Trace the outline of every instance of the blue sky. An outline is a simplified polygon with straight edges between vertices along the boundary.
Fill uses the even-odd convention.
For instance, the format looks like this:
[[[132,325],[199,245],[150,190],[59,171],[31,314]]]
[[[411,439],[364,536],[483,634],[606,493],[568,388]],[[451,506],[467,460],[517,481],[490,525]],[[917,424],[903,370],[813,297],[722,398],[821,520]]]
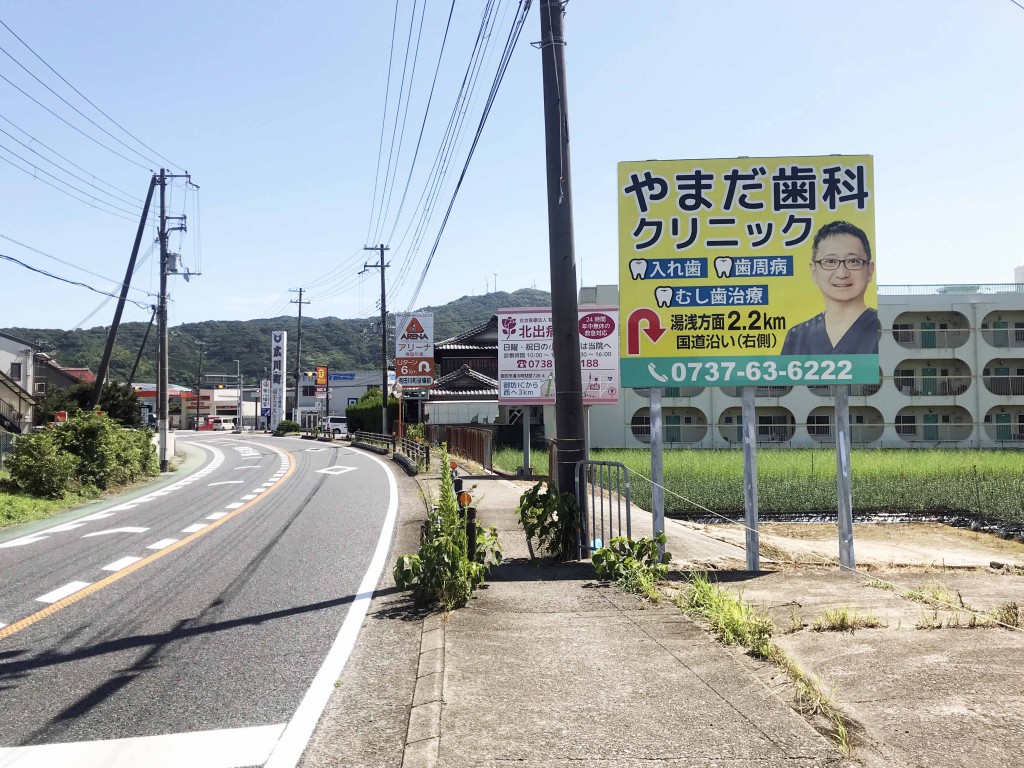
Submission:
[[[400,0],[389,104],[385,103],[395,4],[381,0],[138,3],[43,1],[0,5],[0,19],[77,89],[154,151],[142,148],[69,89],[1,26],[0,46],[102,127],[146,156],[142,159],[66,107],[1,52],[0,73],[72,123],[139,163],[135,165],[85,139],[0,79],[0,156],[28,168],[24,159],[108,201],[39,158],[42,142],[82,168],[75,173],[128,201],[112,201],[127,211],[140,209],[152,170],[164,159],[191,173],[199,195],[177,183],[169,189],[172,212],[188,214],[189,232],[170,238],[184,265],[202,276],[172,279],[171,323],[295,314],[288,289],[308,286],[306,316],[368,317],[378,313],[379,274],[359,275],[367,243],[389,243],[389,310],[403,311],[495,289],[549,288],[540,52],[529,45],[540,38],[538,1],[532,8],[429,271],[415,290],[462,167],[518,3],[495,0],[494,26],[461,137],[416,251],[412,246],[419,216],[414,216],[470,58],[485,2],[457,1],[416,165],[410,166],[451,3],[441,0],[416,3],[413,39],[423,17],[420,47],[399,154],[389,183],[384,182],[413,0]],[[1008,0],[864,2],[721,2],[571,0],[565,22],[577,266],[584,285],[617,281],[616,163],[622,160],[869,153],[875,157],[878,282],[884,284],[1013,282],[1013,268],[1024,264],[1022,200],[1024,113],[1024,10]],[[138,222],[87,206],[0,160],[0,254],[107,291],[123,275]],[[88,327],[110,323],[114,302],[0,260],[0,327]],[[155,255],[137,269],[132,298],[146,306],[158,284]],[[125,320],[147,320],[150,310],[129,304]],[[378,214],[382,190],[392,190],[387,217]],[[395,217],[407,177],[412,178],[401,217]],[[95,273],[87,274],[12,241]],[[148,227],[143,252],[155,237]]]

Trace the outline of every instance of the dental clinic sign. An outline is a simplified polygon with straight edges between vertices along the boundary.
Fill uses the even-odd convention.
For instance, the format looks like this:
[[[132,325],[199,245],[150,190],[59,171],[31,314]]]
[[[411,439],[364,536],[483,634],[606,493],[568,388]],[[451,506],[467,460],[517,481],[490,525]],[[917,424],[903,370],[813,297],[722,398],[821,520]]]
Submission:
[[[538,405],[555,404],[552,312],[550,308],[498,309],[498,375],[500,404],[529,404]],[[578,309],[578,325],[584,405],[613,404],[619,401],[618,340],[618,310],[614,307],[581,305]]]
[[[285,419],[285,391],[286,381],[285,377],[287,353],[287,332],[280,331],[272,333],[270,376],[271,386],[270,419],[270,430],[276,430],[280,421]]]
[[[619,338],[623,387],[783,385],[877,383],[879,327],[875,273],[873,164],[870,155],[623,162],[618,165],[620,306],[625,326]]]

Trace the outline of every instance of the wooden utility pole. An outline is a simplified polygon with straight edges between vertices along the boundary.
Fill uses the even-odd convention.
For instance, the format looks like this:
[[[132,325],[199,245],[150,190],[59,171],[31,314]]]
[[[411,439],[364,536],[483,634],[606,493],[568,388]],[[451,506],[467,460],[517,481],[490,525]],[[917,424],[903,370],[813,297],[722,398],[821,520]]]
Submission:
[[[303,301],[303,288],[297,289],[289,289],[290,292],[298,292],[299,296],[298,300],[291,300],[291,303],[298,304],[298,314],[297,337],[296,353],[294,398],[293,417],[293,421],[300,422],[298,415],[300,382],[301,374],[301,367],[302,313],[302,308],[303,304],[309,304],[309,301]]]
[[[566,76],[564,57],[565,40],[563,34],[564,1],[559,0],[540,0],[541,39],[546,151],[551,291],[556,400],[557,466],[552,473],[560,492],[573,492],[576,463],[586,458],[583,400],[578,324],[577,278],[574,251]],[[582,519],[585,519],[585,493],[580,501]]]

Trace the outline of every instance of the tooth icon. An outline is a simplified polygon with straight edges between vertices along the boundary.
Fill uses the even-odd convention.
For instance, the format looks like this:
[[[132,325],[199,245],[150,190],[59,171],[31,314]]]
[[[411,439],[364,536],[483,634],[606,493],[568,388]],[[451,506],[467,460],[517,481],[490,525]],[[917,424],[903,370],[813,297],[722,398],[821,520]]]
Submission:
[[[632,277],[635,280],[641,280],[645,278],[647,269],[647,261],[643,259],[634,259],[629,262],[629,266]]]
[[[733,265],[733,259],[729,257],[717,257],[714,261],[714,265],[718,278],[730,277]]]
[[[666,307],[670,306],[673,293],[672,287],[668,286],[660,286],[654,290],[657,307]]]

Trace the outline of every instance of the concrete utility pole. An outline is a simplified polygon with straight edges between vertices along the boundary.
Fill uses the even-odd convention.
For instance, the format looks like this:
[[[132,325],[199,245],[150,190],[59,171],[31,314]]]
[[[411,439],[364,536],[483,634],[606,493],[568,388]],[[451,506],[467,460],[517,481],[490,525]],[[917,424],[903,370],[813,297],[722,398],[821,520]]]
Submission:
[[[205,343],[201,341],[195,341],[198,353],[198,369],[196,393],[195,424],[195,430],[198,431],[200,424],[200,407],[202,380],[202,366]]]
[[[382,435],[388,435],[387,412],[388,396],[387,345],[386,300],[386,291],[385,270],[389,265],[384,263],[385,252],[390,248],[386,246],[382,244],[376,246],[366,246],[363,250],[379,251],[380,257],[380,264],[364,264],[364,271],[371,268],[379,268],[381,283],[381,323],[382,345]]]
[[[159,464],[161,473],[168,471],[167,447],[168,443],[168,389],[169,385],[168,366],[167,286],[168,260],[167,244],[166,187],[166,171],[162,167],[159,174],[160,196],[160,215],[158,235],[159,239],[160,275],[160,282],[158,304],[158,347],[157,418],[159,438]]]
[[[169,262],[168,243],[168,235],[170,231],[186,231],[185,216],[168,216],[166,210],[166,185],[168,179],[185,178],[191,183],[190,174],[169,174],[161,167],[159,175],[160,195],[160,216],[158,233],[160,256],[160,290],[158,304],[158,371],[157,394],[160,472],[168,471],[168,392],[169,388],[168,357],[169,340],[168,335],[167,289],[167,276],[172,270]],[[181,223],[168,229],[167,224],[168,219],[177,219]]]
[[[540,48],[542,59],[547,177],[551,292],[556,399],[557,467],[553,474],[560,492],[571,492],[574,487],[576,463],[585,459],[585,435],[578,324],[577,280],[574,251],[566,78],[563,29],[564,2],[560,0],[540,0],[541,30]],[[582,515],[585,520],[585,496],[580,501]]]
[[[298,304],[298,314],[297,337],[296,353],[295,378],[293,417],[294,421],[299,422],[298,414],[301,364],[301,347],[302,333],[301,329],[302,313],[302,308],[303,304],[309,304],[309,301],[303,301],[303,288],[297,289],[289,289],[290,292],[298,292],[299,296],[298,300],[291,300],[291,303]]]

